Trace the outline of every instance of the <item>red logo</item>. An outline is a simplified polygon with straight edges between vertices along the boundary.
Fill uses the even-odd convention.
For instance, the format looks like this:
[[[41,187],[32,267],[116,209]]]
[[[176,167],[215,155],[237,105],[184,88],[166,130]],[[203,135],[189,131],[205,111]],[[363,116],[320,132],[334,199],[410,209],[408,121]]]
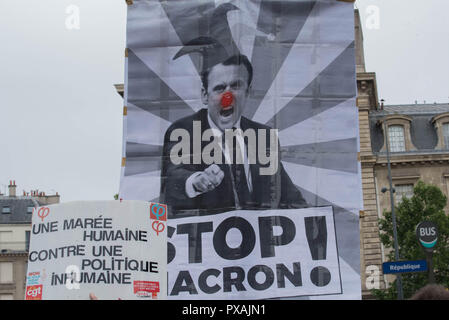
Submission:
[[[150,219],[165,221],[167,220],[167,206],[163,204],[151,203],[150,206]]]
[[[154,222],[153,220],[152,227],[155,232],[156,232],[157,236],[159,236],[159,233],[164,231],[165,230],[165,226],[164,223],[156,220]]]
[[[31,286],[27,286],[26,289],[26,295],[25,300],[42,300],[42,289],[43,285],[35,285]]]
[[[140,297],[147,297],[151,296],[153,299],[157,299],[157,293],[160,292],[159,282],[143,281],[134,281],[133,284],[134,290],[134,294],[135,294]]]
[[[167,222],[167,206],[163,204],[151,203],[150,206],[150,220],[154,220],[151,225],[153,230],[156,232],[157,236],[159,236],[159,233],[164,231],[165,229],[165,225],[163,221]]]
[[[49,215],[50,211],[51,210],[47,207],[41,207],[38,211],[38,217],[41,218],[42,222],[44,221],[44,217],[45,218]]]

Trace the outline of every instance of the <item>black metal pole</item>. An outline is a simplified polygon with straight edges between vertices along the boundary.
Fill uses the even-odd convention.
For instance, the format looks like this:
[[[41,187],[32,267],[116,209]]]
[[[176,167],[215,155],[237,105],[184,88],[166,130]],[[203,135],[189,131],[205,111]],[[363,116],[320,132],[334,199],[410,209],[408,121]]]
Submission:
[[[435,284],[435,279],[433,263],[433,252],[426,251],[426,255],[428,267],[428,283],[431,284]]]
[[[393,188],[391,173],[390,157],[389,146],[389,138],[386,124],[384,122],[384,129],[386,141],[387,159],[388,174],[389,184],[390,199],[391,207],[392,218],[393,230],[394,243],[395,255],[395,260],[399,262],[399,253],[398,244],[397,229],[395,211],[394,203]],[[397,284],[398,300],[403,300],[403,296],[402,279],[400,272],[397,277]]]

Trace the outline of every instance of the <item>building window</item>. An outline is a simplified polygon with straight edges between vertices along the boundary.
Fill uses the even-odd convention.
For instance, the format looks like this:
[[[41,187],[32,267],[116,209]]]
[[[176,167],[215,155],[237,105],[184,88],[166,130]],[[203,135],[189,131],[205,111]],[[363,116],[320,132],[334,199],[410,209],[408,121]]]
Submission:
[[[28,214],[32,214],[34,207],[32,206],[28,206],[27,208],[27,212]]]
[[[13,263],[11,262],[0,262],[0,283],[2,284],[9,283],[13,283]]]
[[[12,240],[13,236],[13,232],[11,231],[0,231],[0,253],[4,250],[11,250],[13,246]]]
[[[2,213],[5,214],[10,214],[11,212],[11,210],[9,206],[6,206],[2,207]]]
[[[442,127],[443,137],[444,143],[444,147],[445,149],[449,149],[449,123],[444,123]]]
[[[29,251],[30,237],[30,231],[25,231],[25,250],[28,251]]]
[[[404,197],[409,199],[413,196],[414,192],[413,194],[414,185],[412,184],[405,184],[401,185],[397,185],[394,187],[396,196],[395,195],[396,203],[400,203]]]
[[[405,144],[404,127],[398,125],[388,126],[389,145],[390,151],[393,152],[402,152],[406,151],[405,148]]]

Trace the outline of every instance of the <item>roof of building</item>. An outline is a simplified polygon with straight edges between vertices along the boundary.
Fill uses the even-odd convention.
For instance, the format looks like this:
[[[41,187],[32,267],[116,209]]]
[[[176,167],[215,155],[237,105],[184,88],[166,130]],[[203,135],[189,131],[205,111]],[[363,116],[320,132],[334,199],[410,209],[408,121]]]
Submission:
[[[428,114],[434,115],[449,112],[449,103],[443,104],[439,104],[433,103],[435,104],[418,104],[396,105],[385,105],[382,110],[372,111],[370,115],[375,116],[383,116],[391,114],[419,115]]]
[[[36,203],[39,207],[41,204],[36,200],[32,197],[28,196],[13,197],[5,196],[0,196],[0,224],[27,224],[31,223],[32,215],[28,211],[28,207],[36,207]],[[3,213],[3,207],[9,207],[10,213]]]
[[[384,141],[382,128],[378,124],[379,120],[388,115],[396,114],[409,116],[412,119],[410,127],[410,132],[413,145],[418,149],[415,153],[422,153],[435,152],[435,148],[438,142],[437,132],[432,123],[432,118],[436,115],[449,112],[449,104],[413,104],[409,105],[385,105],[382,110],[371,111],[369,116],[370,120],[370,128],[372,149],[375,154],[381,150]]]

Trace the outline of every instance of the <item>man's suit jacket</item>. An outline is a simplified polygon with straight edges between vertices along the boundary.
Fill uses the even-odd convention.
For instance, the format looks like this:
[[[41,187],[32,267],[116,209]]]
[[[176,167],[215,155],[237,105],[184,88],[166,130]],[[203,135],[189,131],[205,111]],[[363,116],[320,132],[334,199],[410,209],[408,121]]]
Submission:
[[[209,165],[203,163],[199,164],[193,164],[193,121],[200,121],[202,133],[210,128],[207,115],[207,109],[202,109],[196,113],[175,122],[167,129],[164,140],[161,174],[161,193],[160,202],[165,203],[170,207],[171,214],[186,213],[193,210],[198,212],[193,215],[203,215],[229,211],[236,209],[230,170],[230,165],[223,163],[218,165],[225,174],[221,184],[213,190],[199,195],[193,198],[188,197],[185,190],[187,178],[197,171],[204,171]],[[278,164],[278,171],[273,175],[260,175],[259,170],[261,166],[258,159],[256,164],[250,164],[251,177],[253,189],[253,202],[247,205],[243,209],[256,209],[303,208],[308,206],[306,202],[285,171],[282,165],[279,154],[277,158]],[[174,165],[170,159],[170,150],[178,141],[170,142],[170,136],[173,130],[182,128],[190,133],[190,164]],[[250,128],[257,130],[267,130],[267,152],[269,152],[269,127],[242,117],[240,123],[241,129],[244,131]],[[201,141],[201,151],[211,141]]]

